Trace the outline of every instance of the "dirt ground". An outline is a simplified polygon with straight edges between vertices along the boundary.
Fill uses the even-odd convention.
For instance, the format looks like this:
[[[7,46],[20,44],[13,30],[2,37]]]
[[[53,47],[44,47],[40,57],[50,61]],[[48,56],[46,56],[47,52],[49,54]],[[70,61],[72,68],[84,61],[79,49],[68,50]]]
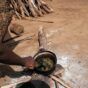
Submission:
[[[28,36],[32,36],[32,38],[31,40],[27,40],[17,44],[15,47],[11,47],[16,54],[22,57],[29,56],[29,55],[34,56],[37,51],[38,51],[39,47],[38,48],[37,33],[40,26],[44,26],[44,29],[46,33],[47,39],[47,44],[48,48],[46,49],[53,51],[57,56],[58,60],[58,64],[61,64],[65,69],[65,73],[63,77],[64,80],[68,83],[74,88],[88,88],[88,0],[55,0],[49,1],[47,0],[47,1],[54,10],[54,13],[49,14],[42,17],[36,18],[28,18],[28,20],[19,20],[15,19],[11,22],[15,22],[24,26],[25,30],[25,34],[20,38],[16,39],[15,41]],[[7,75],[3,78],[0,78],[0,85],[3,85],[13,81],[14,83],[14,79],[18,80],[17,77],[14,77]],[[46,21],[51,21],[55,23],[40,22],[37,20]],[[16,68],[17,71],[23,69],[22,67],[14,67],[12,68]],[[65,88],[61,86],[60,88]],[[34,21],[30,20],[33,19]],[[13,36],[12,33],[11,36]],[[10,69],[9,67],[8,69]],[[11,81],[8,81],[9,80]]]

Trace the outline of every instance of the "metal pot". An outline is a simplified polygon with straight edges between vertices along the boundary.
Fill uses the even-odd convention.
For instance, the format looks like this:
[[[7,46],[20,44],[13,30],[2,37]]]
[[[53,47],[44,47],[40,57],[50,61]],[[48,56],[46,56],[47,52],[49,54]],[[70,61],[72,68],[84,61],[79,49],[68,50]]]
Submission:
[[[35,61],[37,61],[41,59],[48,58],[53,61],[53,65],[52,68],[51,68],[47,71],[40,70],[37,68],[35,68],[35,71],[41,74],[47,75],[51,74],[54,70],[56,66],[57,60],[56,56],[53,52],[44,50],[45,51],[38,52],[34,57]]]

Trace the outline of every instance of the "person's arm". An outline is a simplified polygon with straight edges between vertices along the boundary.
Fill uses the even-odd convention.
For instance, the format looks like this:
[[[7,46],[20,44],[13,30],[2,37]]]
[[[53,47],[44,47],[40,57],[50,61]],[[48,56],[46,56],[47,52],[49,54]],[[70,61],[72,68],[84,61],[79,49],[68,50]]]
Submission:
[[[0,63],[2,63],[12,65],[19,65],[27,67],[30,69],[33,69],[34,67],[34,60],[31,56],[23,58],[20,57],[13,52],[9,50],[7,51],[5,51],[4,54],[0,55]]]

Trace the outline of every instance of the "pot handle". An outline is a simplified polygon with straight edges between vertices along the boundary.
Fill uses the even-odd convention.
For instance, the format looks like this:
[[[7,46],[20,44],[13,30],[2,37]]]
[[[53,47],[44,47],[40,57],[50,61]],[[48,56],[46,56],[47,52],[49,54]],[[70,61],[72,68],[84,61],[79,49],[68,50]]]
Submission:
[[[38,36],[39,47],[39,51],[45,51],[47,48],[47,42],[45,34],[43,27],[42,25],[39,29]]]

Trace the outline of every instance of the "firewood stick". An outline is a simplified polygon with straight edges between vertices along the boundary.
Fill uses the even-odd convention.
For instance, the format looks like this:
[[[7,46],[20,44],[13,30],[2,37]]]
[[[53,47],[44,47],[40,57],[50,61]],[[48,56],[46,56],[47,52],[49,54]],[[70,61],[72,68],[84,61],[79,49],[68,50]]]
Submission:
[[[13,0],[11,0],[11,4],[14,10],[14,12],[18,18],[19,19],[21,19],[20,15],[17,11],[16,8],[17,10],[17,5],[15,1]]]
[[[43,16],[42,12],[38,9],[38,4],[37,7],[33,1],[32,3],[33,7],[36,12],[38,15],[39,16]]]
[[[46,13],[50,13],[46,10],[47,9],[43,7],[46,3],[44,1],[38,0],[38,3],[41,9],[44,14]]]
[[[73,88],[71,87],[63,81],[63,80],[52,75],[50,75],[50,79],[51,78],[57,82],[59,83],[66,88]]]
[[[26,16],[29,17],[30,15],[34,17],[43,16],[45,14],[49,13],[53,11],[43,0],[10,0],[10,2],[12,6],[14,9],[16,15],[20,20],[20,16],[21,17],[25,18]],[[18,15],[18,13],[19,13],[19,14]]]
[[[43,27],[42,25],[39,29],[38,35],[39,47],[41,49],[47,49],[47,42],[46,38]]]
[[[47,14],[46,13],[41,7],[41,3],[40,0],[38,0],[37,3],[38,10],[43,14]]]
[[[20,15],[16,10],[15,13],[19,20],[20,18],[21,20],[21,16]]]
[[[11,0],[11,4],[14,10],[16,10],[16,3],[14,3],[14,0]]]
[[[42,5],[42,8],[48,13],[52,12],[45,6],[47,5]]]
[[[44,5],[51,11],[49,12],[53,12],[53,9],[51,8],[47,5]]]
[[[25,4],[24,10],[26,15],[29,16],[30,16],[30,13],[26,7],[26,6]],[[25,1],[28,6],[28,0],[25,0]],[[23,2],[22,4],[24,4]]]
[[[47,3],[41,0],[39,0],[44,6],[52,12],[53,12],[53,9],[50,7],[49,7]]]
[[[26,17],[25,16],[23,8],[23,5],[21,0],[18,0],[19,9],[20,9],[22,17]]]
[[[18,0],[18,7],[16,7],[20,10],[22,17],[25,17],[25,13],[28,17],[29,15],[29,13],[25,6],[25,4],[21,1],[23,0]]]
[[[17,3],[13,0],[11,0],[11,4],[13,5],[14,9],[17,8]]]
[[[42,10],[40,10],[36,7],[33,5],[34,9],[36,12],[38,16],[43,16],[42,12],[40,11]]]
[[[26,17],[25,16],[22,6],[21,5],[20,9],[22,17]]]
[[[29,16],[29,13],[27,9],[23,3],[21,3],[25,14],[28,16]]]
[[[43,9],[48,13],[53,12],[53,9],[49,7],[46,3],[47,2],[45,2],[42,0],[38,0],[42,7],[42,9]]]
[[[43,14],[47,14],[47,13],[41,6],[40,9],[41,7],[41,11]]]
[[[31,0],[28,0],[29,8],[31,12],[31,14],[35,17],[37,17],[37,14],[35,12],[31,3],[32,3]]]

